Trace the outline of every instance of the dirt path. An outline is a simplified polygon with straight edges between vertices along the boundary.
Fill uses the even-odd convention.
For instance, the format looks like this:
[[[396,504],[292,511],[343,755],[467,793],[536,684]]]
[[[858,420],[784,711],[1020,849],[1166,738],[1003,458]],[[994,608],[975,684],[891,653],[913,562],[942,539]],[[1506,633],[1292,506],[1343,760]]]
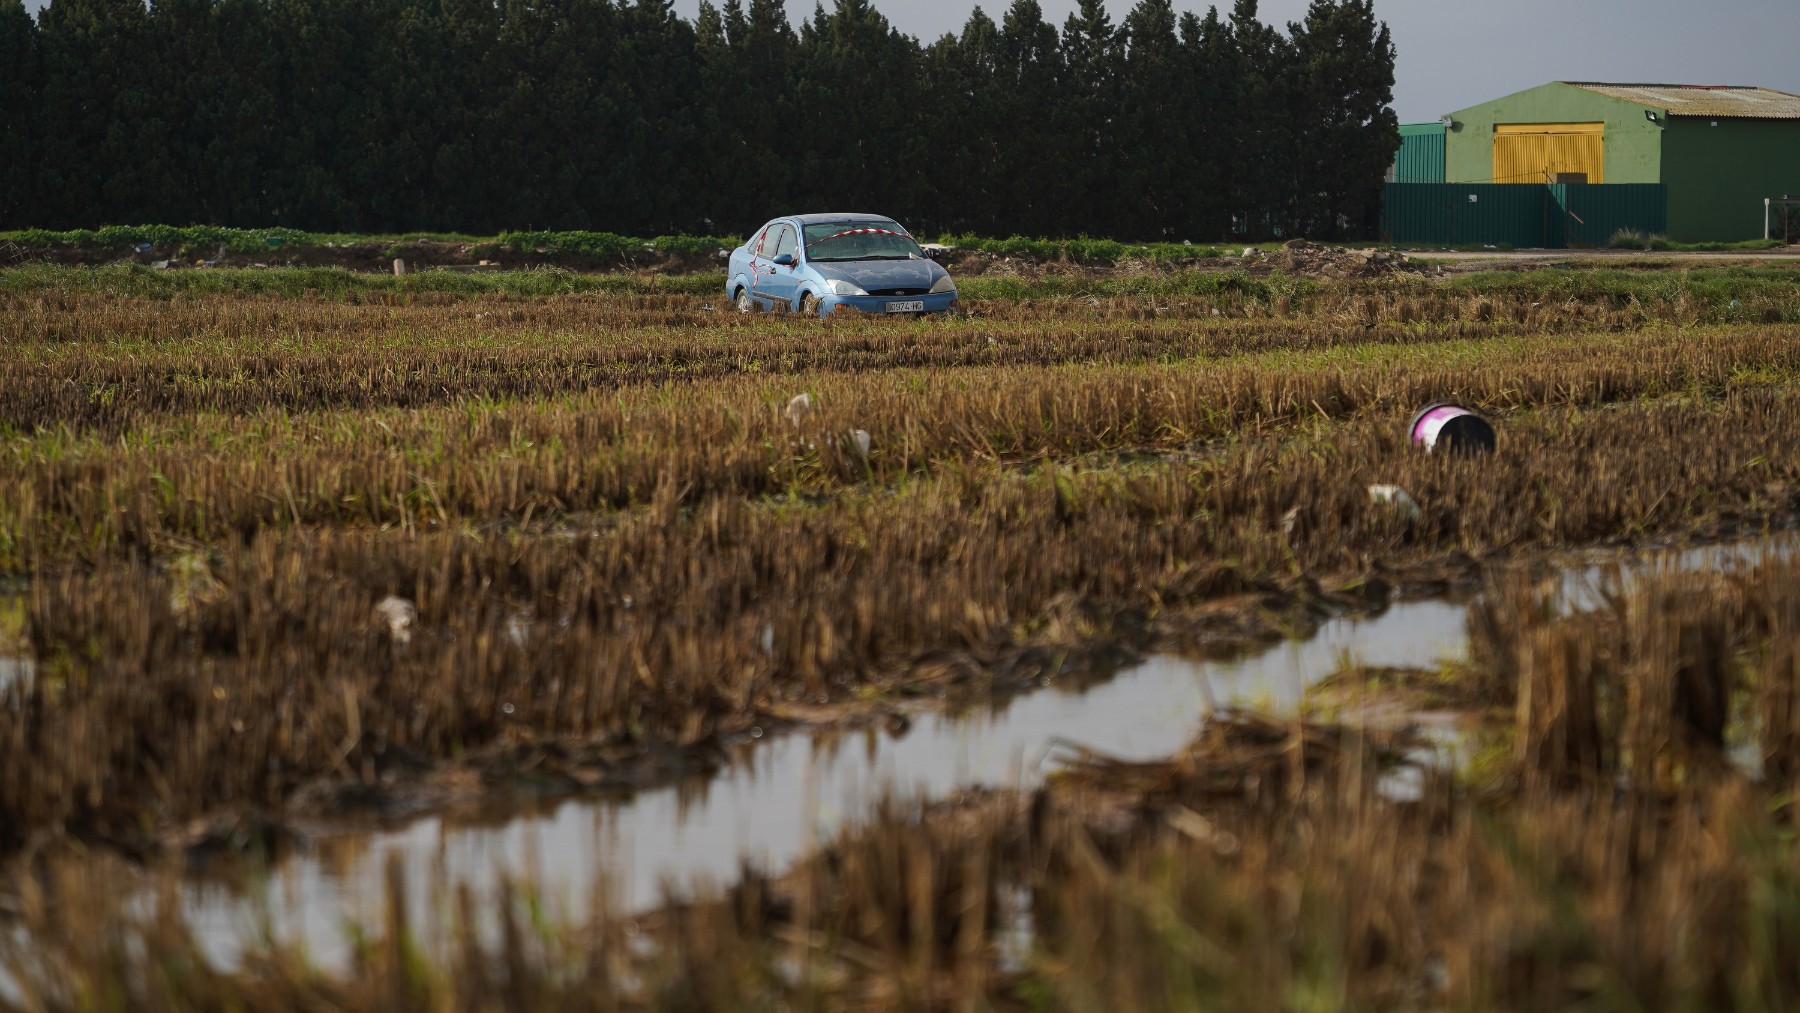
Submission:
[[[1454,262],[1462,269],[1490,265],[1503,266],[1543,266],[1573,262],[1591,263],[1612,262],[1637,268],[1651,267],[1659,263],[1697,263],[1712,266],[1749,263],[1766,264],[1800,262],[1800,245],[1767,251],[1690,252],[1654,252],[1619,250],[1568,250],[1458,251],[1403,251],[1409,260],[1423,262]]]

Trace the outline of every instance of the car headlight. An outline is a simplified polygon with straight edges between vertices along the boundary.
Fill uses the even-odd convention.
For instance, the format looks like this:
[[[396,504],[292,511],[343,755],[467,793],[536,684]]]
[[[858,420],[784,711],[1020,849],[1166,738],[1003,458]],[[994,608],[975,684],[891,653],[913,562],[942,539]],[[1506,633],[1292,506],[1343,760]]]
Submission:
[[[851,282],[838,279],[829,279],[825,282],[832,294],[839,296],[867,296],[868,294],[863,288]]]
[[[956,291],[956,286],[952,278],[946,274],[935,283],[929,292],[934,295],[947,293],[954,294]]]

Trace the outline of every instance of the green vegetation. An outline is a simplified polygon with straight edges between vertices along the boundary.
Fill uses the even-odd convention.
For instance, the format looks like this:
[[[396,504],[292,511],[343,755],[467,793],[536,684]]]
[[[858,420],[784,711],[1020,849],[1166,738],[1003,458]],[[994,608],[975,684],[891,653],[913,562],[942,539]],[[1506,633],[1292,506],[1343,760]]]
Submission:
[[[1666,252],[1753,252],[1784,248],[1785,244],[1778,239],[1759,239],[1736,242],[1676,242],[1662,235],[1654,235],[1628,229],[1622,229],[1609,238],[1607,245],[1610,249]]]
[[[598,275],[577,273],[554,267],[525,270],[467,272],[450,269],[414,271],[403,276],[354,271],[337,267],[302,267],[255,269],[159,270],[139,264],[112,264],[89,269],[36,264],[0,271],[0,292],[22,293],[60,291],[162,299],[244,295],[351,300],[368,297],[434,294],[454,296],[505,295],[524,297],[591,294],[661,294],[710,295],[723,289],[723,274]]]
[[[622,263],[660,256],[711,257],[742,242],[738,238],[698,236],[668,236],[640,239],[603,232],[510,232],[487,238],[445,233],[411,233],[387,235],[362,235],[304,232],[286,228],[244,229],[204,226],[181,227],[150,225],[56,231],[37,229],[0,232],[0,243],[11,243],[31,251],[90,250],[123,253],[141,245],[162,252],[224,252],[277,258],[285,250],[317,250],[335,247],[399,247],[420,242],[481,248],[518,253],[536,253]]]
[[[59,231],[36,229],[0,232],[0,242],[12,243],[32,250],[44,250],[62,247],[119,251],[141,244],[169,249],[191,250],[221,248],[230,252],[263,254],[286,247],[320,246],[332,241],[335,237],[315,235],[290,229],[242,229],[208,226],[177,227],[162,225],[112,226],[102,228]],[[362,241],[377,241],[377,237],[364,237]]]

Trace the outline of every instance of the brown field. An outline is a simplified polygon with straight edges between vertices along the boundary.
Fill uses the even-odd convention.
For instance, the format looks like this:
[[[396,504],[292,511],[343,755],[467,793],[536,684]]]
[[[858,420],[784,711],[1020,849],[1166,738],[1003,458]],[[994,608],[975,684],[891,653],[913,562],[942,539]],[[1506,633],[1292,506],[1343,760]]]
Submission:
[[[1786,801],[1800,767],[1792,565],[1612,586],[1601,609],[1561,615],[1517,567],[1575,548],[1681,543],[1789,527],[1800,495],[1800,292],[1786,276],[1655,279],[1655,298],[1557,276],[1471,288],[1417,279],[1079,296],[1052,291],[976,301],[974,319],[930,322],[739,317],[704,295],[212,291],[173,298],[117,294],[53,273],[0,293],[0,587],[20,590],[0,651],[30,659],[32,677],[0,688],[0,850],[15,870],[0,909],[37,948],[11,972],[48,1008],[95,1005],[57,982],[112,983],[131,1007],[1048,1008],[1785,1008],[1800,990],[1800,903]],[[411,951],[399,926],[373,938],[352,981],[321,974],[281,949],[231,972],[200,967],[178,916],[85,915],[91,850],[147,861],[249,835],[266,845],[306,816],[419,808],[456,796],[646,784],[710,765],[755,727],[865,722],[1078,677],[1133,651],[1215,650],[1448,587],[1476,590],[1473,655],[1439,696],[1493,725],[1493,754],[1466,772],[1426,772],[1419,800],[1388,798],[1380,771],[1406,758],[1407,734],[1318,713],[1309,721],[1220,714],[1184,755],[1146,766],[1087,759],[1041,790],[891,806],[793,871],[748,873],[730,893],[628,920],[622,912],[558,932],[507,919],[504,946],[440,964]],[[1502,432],[1491,457],[1428,456],[1405,445],[1406,417],[1438,398],[1480,407]],[[1421,504],[1417,518],[1370,505],[1370,483],[1400,484]],[[1723,761],[1740,742],[1755,744],[1760,781]],[[417,606],[404,626],[375,613],[390,594]],[[804,391],[816,407],[796,425],[782,409]]]
[[[1408,729],[1219,713],[1183,753],[1156,764],[1077,758],[1062,776],[1034,793],[990,792],[921,805],[893,802],[796,869],[774,878],[752,870],[722,896],[555,930],[532,924],[530,896],[518,893],[498,911],[476,912],[468,895],[444,899],[460,943],[437,963],[410,949],[404,904],[409,871],[389,867],[390,920],[366,941],[350,978],[325,977],[282,949],[233,974],[208,970],[171,905],[101,924],[108,902],[72,872],[26,892],[18,916],[42,951],[25,979],[52,1006],[71,994],[67,982],[125,981],[133,1008],[301,1006],[325,1008],[826,1009],[1544,1008],[1781,1010],[1800,994],[1795,968],[1800,889],[1789,825],[1797,756],[1792,685],[1800,566],[1786,560],[1719,574],[1664,574],[1605,588],[1600,609],[1570,616],[1547,606],[1543,584],[1524,572],[1504,579],[1469,670],[1463,705],[1513,707],[1515,727],[1495,729],[1515,745],[1476,771],[1425,770],[1417,792],[1396,797],[1385,785],[1416,743]],[[1753,780],[1727,758],[1719,730],[1750,736],[1762,775]],[[503,927],[498,951],[478,943],[475,926],[498,919]],[[1721,725],[1709,701],[1734,700],[1736,716]],[[1546,695],[1541,687],[1561,678],[1571,689]]]

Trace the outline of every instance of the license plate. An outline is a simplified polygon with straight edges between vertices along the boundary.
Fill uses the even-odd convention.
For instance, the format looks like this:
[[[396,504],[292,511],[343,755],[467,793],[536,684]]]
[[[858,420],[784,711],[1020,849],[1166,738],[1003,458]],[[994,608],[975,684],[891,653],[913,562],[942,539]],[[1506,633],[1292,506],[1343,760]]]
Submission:
[[[925,304],[923,300],[887,302],[886,307],[886,312],[892,313],[915,312],[924,312]]]

